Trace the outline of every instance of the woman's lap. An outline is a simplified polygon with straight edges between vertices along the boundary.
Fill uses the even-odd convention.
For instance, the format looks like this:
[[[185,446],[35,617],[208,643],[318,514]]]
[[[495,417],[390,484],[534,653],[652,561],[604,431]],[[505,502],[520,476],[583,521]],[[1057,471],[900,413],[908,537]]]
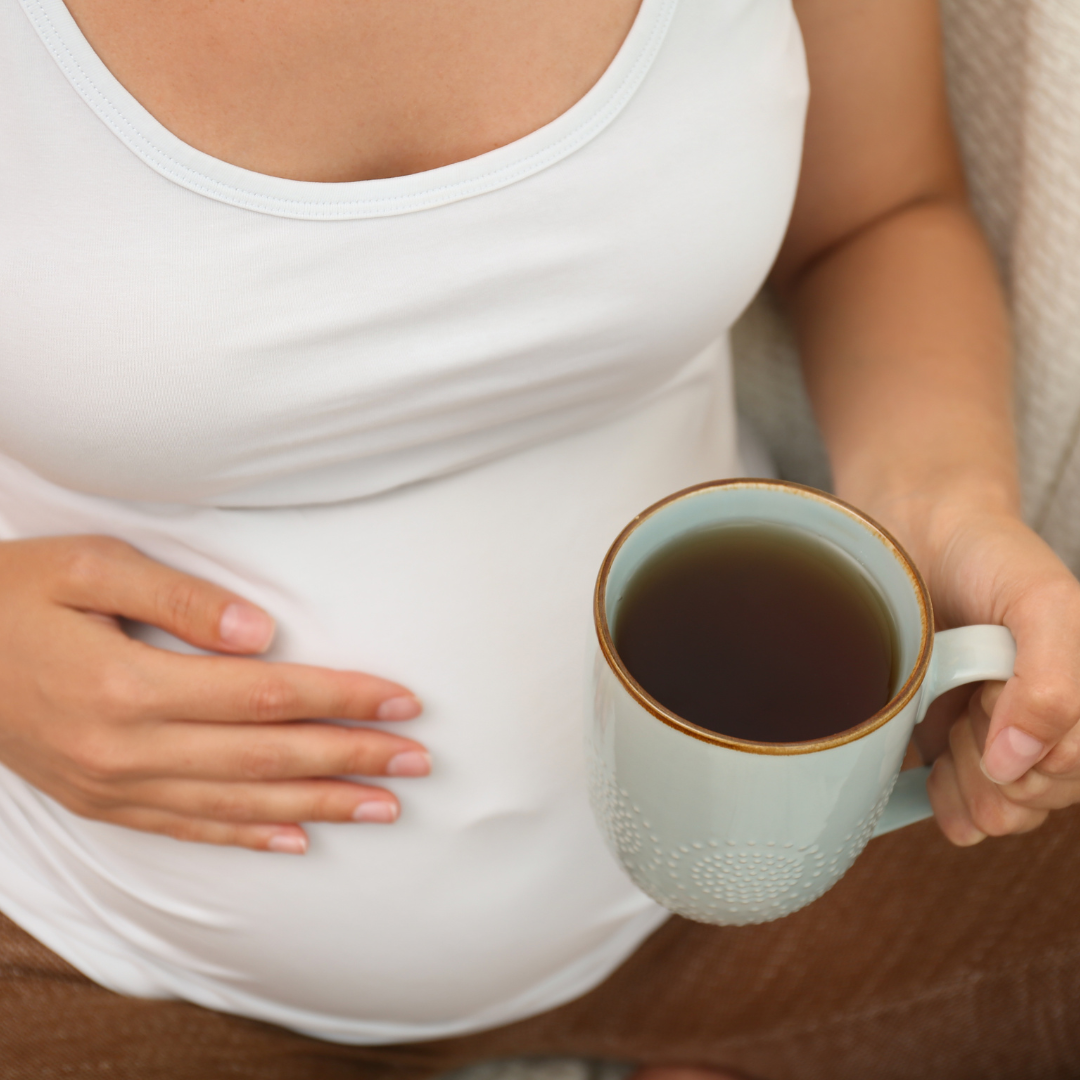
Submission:
[[[782,921],[757,927],[710,928],[672,918],[597,990],[556,1010],[509,1026],[456,1039],[392,1047],[343,1047],[182,1003],[126,999],[96,986],[8,921],[0,924],[0,1076],[5,1080],[219,1080],[374,1080],[395,1075],[410,1080],[482,1060],[533,1055],[726,1065],[766,1080],[937,1080],[1049,1080],[1080,1077],[1080,922],[1074,893],[1080,878],[1080,808],[1057,814],[1034,835],[993,840],[967,850],[951,848],[928,822],[874,841],[844,880],[820,901]]]

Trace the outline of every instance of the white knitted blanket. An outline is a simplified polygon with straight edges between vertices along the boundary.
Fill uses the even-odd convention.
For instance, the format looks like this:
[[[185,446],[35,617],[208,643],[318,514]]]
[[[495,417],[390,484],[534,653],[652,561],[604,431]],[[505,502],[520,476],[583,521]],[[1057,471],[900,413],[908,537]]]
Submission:
[[[1026,516],[1076,571],[1080,571],[1080,2],[1076,0],[942,0],[953,112],[969,174],[974,204],[997,256],[1013,311],[1017,352],[1017,412]],[[734,331],[739,406],[754,422],[775,454],[782,475],[820,485],[828,484],[827,468],[798,376],[789,332],[767,297],[759,298]]]

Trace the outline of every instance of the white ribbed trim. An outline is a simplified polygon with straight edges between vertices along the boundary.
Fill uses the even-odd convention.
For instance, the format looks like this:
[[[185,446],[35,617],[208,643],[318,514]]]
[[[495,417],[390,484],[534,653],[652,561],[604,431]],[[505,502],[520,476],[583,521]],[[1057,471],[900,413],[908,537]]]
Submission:
[[[240,168],[201,152],[173,135],[127,92],[92,49],[61,0],[19,0],[28,18],[73,88],[121,140],[153,169],[177,184],[212,199],[254,211],[290,218],[332,220],[384,217],[432,208],[498,189],[537,173],[565,158],[594,138],[622,111],[648,73],[665,36],[678,0],[644,0],[626,39],[608,69],[583,98],[554,121],[512,143],[470,159],[420,173],[399,177],[342,183],[320,183],[274,177]]]

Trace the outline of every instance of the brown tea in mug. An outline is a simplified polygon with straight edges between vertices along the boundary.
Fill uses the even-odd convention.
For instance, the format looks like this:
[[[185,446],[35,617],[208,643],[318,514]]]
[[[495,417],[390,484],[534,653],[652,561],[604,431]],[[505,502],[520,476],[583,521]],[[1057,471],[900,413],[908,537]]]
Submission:
[[[875,714],[891,699],[897,662],[896,638],[891,619],[874,585],[854,560],[808,533],[773,525],[755,524],[700,529],[682,536],[653,554],[633,576],[620,602],[614,633],[615,648],[631,675],[648,694],[680,718],[717,733],[758,742],[796,742],[825,737],[853,727]]]

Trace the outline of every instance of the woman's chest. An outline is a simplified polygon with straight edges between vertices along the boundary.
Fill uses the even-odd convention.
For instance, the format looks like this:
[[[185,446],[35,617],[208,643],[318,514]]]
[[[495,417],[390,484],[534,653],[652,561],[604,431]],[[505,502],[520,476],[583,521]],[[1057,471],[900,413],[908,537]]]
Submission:
[[[302,5],[279,0],[173,0],[165,4],[138,0],[67,0],[67,6],[92,46],[126,90],[178,137],[208,154],[259,173],[302,180],[349,181],[410,174],[470,158],[518,139],[554,119],[585,95],[609,65],[633,23],[640,0],[411,0],[306,0]]]
[[[339,501],[431,477],[596,423],[644,399],[728,326],[762,282],[781,240],[796,182],[806,90],[800,43],[788,0],[646,0],[622,50],[586,97],[545,127],[492,153],[416,175],[335,185],[261,176],[208,156],[171,135],[126,94],[83,40],[59,0],[0,2],[0,392],[0,452],[67,488],[128,499],[247,506]]]

